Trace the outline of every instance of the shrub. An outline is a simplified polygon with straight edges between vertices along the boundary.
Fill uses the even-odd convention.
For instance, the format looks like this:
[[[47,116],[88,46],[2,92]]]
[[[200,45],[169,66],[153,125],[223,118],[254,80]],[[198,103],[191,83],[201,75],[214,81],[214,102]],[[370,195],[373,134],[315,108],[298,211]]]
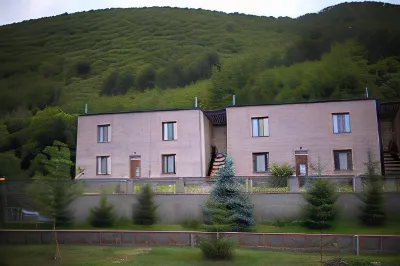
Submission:
[[[270,167],[270,171],[272,175],[272,180],[274,188],[275,187],[287,187],[288,179],[289,177],[293,175],[293,168],[291,167],[286,163],[284,163],[281,165],[274,163],[272,163]]]
[[[208,259],[219,260],[229,260],[233,258],[234,253],[236,245],[235,241],[231,239],[225,238],[220,238],[216,235],[211,235],[208,239],[202,240],[200,241],[199,246],[203,253],[204,258]]]
[[[191,218],[189,218],[181,221],[181,226],[186,229],[188,229],[197,230],[201,228],[201,222],[199,220]]]
[[[141,187],[141,191],[138,198],[138,204],[133,207],[133,222],[134,224],[143,225],[151,225],[155,223],[156,219],[156,214],[155,214],[157,207],[154,203],[154,194],[150,186],[146,185]]]
[[[373,157],[371,153],[368,153],[368,160],[365,164],[367,169],[367,172],[365,178],[366,182],[365,191],[361,198],[364,204],[361,208],[361,212],[360,219],[362,223],[368,226],[380,226],[385,224],[386,220],[386,211],[384,205],[384,200],[383,187],[380,176],[377,173],[378,165],[377,167],[377,162],[373,161]]]
[[[108,202],[107,197],[103,192],[100,197],[100,199],[99,206],[95,207],[90,210],[90,214],[89,219],[91,225],[95,227],[110,227],[114,224],[115,220],[115,218],[114,207],[110,204]]]
[[[304,210],[305,226],[309,228],[318,229],[323,229],[331,227],[331,222],[335,219],[337,215],[337,211],[335,203],[337,199],[337,195],[335,191],[335,186],[326,179],[318,179],[314,181],[309,190],[304,196],[308,204],[304,206]]]

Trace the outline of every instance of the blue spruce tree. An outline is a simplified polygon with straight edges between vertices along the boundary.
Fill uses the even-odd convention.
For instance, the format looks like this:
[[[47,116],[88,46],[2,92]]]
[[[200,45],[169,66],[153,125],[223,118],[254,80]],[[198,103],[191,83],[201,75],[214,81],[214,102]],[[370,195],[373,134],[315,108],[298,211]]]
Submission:
[[[216,179],[216,182],[212,188],[210,194],[210,200],[214,201],[214,202],[223,204],[227,207],[229,221],[233,223],[231,231],[249,231],[252,226],[254,226],[253,211],[253,206],[247,196],[243,193],[242,188],[243,187],[239,179],[235,175],[232,158],[228,156],[226,156],[225,166],[218,171]],[[207,206],[204,211],[205,221],[207,225]]]

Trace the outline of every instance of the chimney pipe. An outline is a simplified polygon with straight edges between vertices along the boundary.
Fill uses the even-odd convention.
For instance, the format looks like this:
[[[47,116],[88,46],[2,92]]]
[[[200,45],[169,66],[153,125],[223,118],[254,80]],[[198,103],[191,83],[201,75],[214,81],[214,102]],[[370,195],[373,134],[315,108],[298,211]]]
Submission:
[[[196,95],[195,97],[195,108],[199,107],[198,106],[198,99]]]
[[[232,100],[232,105],[235,105],[235,101],[236,103],[235,99],[235,95],[233,95]]]

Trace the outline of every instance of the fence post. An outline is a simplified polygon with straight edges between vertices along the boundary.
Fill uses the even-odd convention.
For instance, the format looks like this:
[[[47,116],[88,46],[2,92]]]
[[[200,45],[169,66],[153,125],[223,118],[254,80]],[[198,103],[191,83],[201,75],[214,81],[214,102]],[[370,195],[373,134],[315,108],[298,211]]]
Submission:
[[[250,179],[249,186],[250,184],[250,193],[253,193],[253,179]]]
[[[195,243],[194,234],[192,234],[194,233],[190,234],[190,244],[192,248],[195,248]]]
[[[359,236],[357,235],[353,236],[355,237],[355,248],[356,256],[359,256]]]
[[[352,187],[354,193],[356,191],[356,187],[355,182],[356,182],[356,178],[354,175],[352,179],[353,183],[352,181]]]

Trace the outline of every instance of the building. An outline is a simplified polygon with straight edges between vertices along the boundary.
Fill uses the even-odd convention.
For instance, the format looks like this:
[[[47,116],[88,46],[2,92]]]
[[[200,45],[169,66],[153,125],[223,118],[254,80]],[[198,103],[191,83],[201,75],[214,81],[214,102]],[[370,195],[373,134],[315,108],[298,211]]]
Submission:
[[[201,177],[214,176],[217,170],[224,165],[224,154],[229,154],[234,161],[237,176],[268,176],[268,166],[272,163],[287,163],[296,168],[296,175],[314,175],[313,167],[319,160],[324,167],[323,175],[358,175],[363,173],[368,151],[373,153],[384,169],[384,145],[389,145],[387,137],[382,138],[379,115],[381,106],[373,99],[360,99],[356,100],[343,100],[254,105],[231,105],[224,109],[208,111],[197,108],[96,114],[86,114],[78,117],[77,154],[76,165],[84,170],[84,178],[153,178],[176,177]],[[400,109],[386,105],[388,120],[400,119]],[[399,129],[399,123],[392,123],[390,127]],[[390,152],[387,146],[385,151]]]

